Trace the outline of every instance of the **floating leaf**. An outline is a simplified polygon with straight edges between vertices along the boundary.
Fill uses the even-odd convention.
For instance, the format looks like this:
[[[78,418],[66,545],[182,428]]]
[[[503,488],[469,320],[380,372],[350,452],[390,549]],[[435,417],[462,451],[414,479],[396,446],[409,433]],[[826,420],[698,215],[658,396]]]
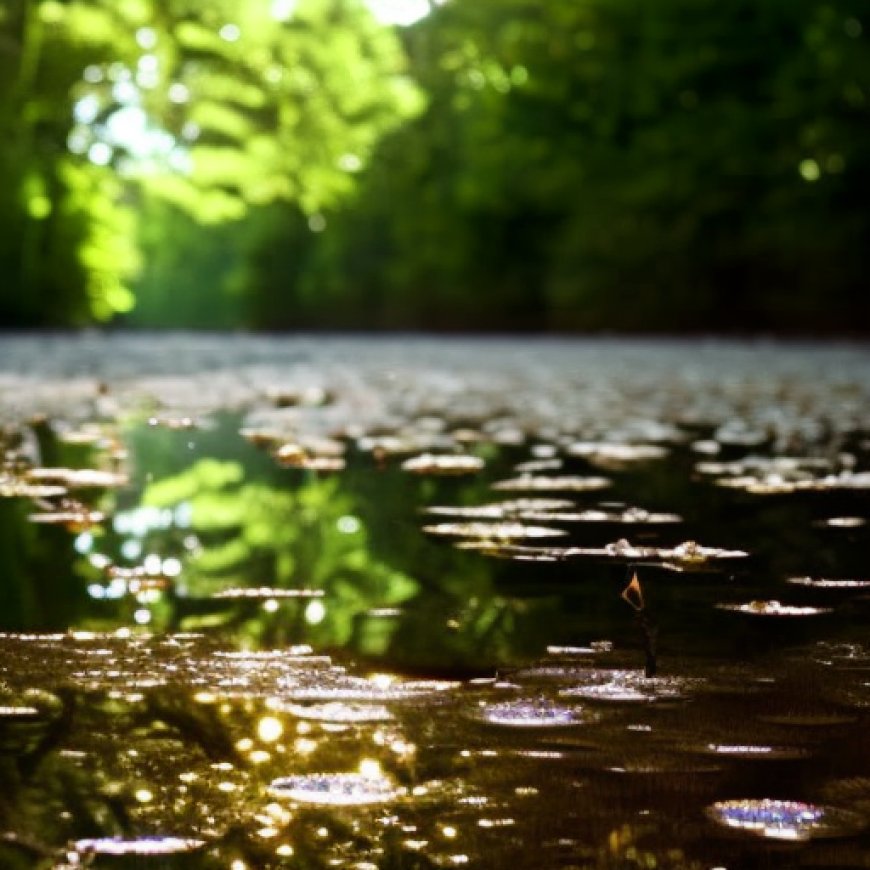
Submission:
[[[434,525],[424,526],[422,531],[439,536],[451,536],[506,541],[533,538],[561,537],[567,535],[565,531],[551,528],[527,525],[515,522],[490,523],[482,522],[468,522],[466,523],[443,523]]]
[[[46,468],[36,468],[28,471],[27,476],[29,480],[41,483],[48,482],[54,482],[69,488],[115,488],[125,486],[128,482],[127,476],[121,473],[92,469]]]
[[[756,761],[778,761],[795,760],[805,758],[809,754],[806,749],[799,747],[787,747],[758,744],[723,743],[708,743],[691,748],[690,751],[722,757]]]
[[[386,706],[380,704],[352,703],[335,701],[317,704],[297,704],[289,703],[281,705],[273,705],[273,709],[289,713],[300,719],[343,724],[357,724],[386,722],[394,719],[393,715]]]
[[[484,461],[477,456],[458,454],[433,454],[425,453],[403,461],[401,466],[403,470],[423,475],[464,475],[478,473],[484,466]]]
[[[865,526],[867,522],[865,518],[857,516],[838,516],[819,521],[819,525],[824,527],[850,529],[859,528]]]
[[[593,669],[581,675],[585,682],[559,691],[561,696],[608,703],[649,703],[681,700],[687,697],[688,692],[702,687],[703,681],[691,678],[647,676],[643,670],[605,670]]]
[[[92,854],[110,856],[166,856],[197,851],[205,845],[205,841],[192,838],[168,837],[143,837],[133,839],[111,838],[80,839],[74,843],[75,850],[82,855]]]
[[[594,464],[606,468],[616,468],[661,458],[667,455],[667,450],[659,445],[643,444],[632,444],[605,442],[574,442],[568,446],[567,451],[570,455],[585,458]]]
[[[840,579],[830,578],[815,578],[808,576],[802,577],[788,577],[785,582],[795,585],[823,589],[861,589],[870,588],[870,579],[854,579],[844,578]]]
[[[473,717],[489,725],[517,728],[554,728],[569,727],[587,723],[594,718],[580,708],[561,705],[543,698],[528,700],[515,700],[500,702],[483,703],[472,713]]]
[[[795,841],[805,841],[818,838],[849,836],[863,829],[867,823],[861,815],[844,810],[802,802],[770,799],[721,800],[707,808],[707,815],[718,824],[764,838]]]
[[[509,517],[518,517],[524,513],[557,511],[573,507],[573,502],[561,499],[542,499],[529,498],[472,506],[435,506],[424,508],[427,513],[450,516],[480,519],[501,519]]]
[[[276,779],[271,782],[268,791],[273,797],[286,798],[302,803],[337,806],[352,806],[387,802],[398,798],[403,792],[384,776],[372,776],[356,773],[317,773],[313,774],[290,776]]]
[[[7,477],[0,477],[0,498],[18,498],[45,499],[55,498],[65,495],[68,491],[66,487],[58,485],[42,484],[36,484]]]
[[[103,522],[106,517],[102,512],[90,509],[83,506],[74,507],[67,505],[57,510],[33,513],[27,517],[30,522],[43,525],[60,525],[71,531],[78,532],[86,531]]]
[[[670,513],[657,513],[649,512],[641,508],[629,508],[622,510],[601,510],[591,509],[578,512],[550,511],[525,511],[518,514],[517,518],[526,521],[577,523],[604,523],[650,525],[678,523],[683,521],[679,515]]]
[[[719,609],[755,616],[772,617],[804,617],[830,613],[832,608],[788,605],[775,600],[754,600],[749,602],[740,604],[721,603],[714,605]]]
[[[585,477],[577,476],[559,476],[525,475],[500,481],[493,484],[493,489],[504,491],[554,491],[587,492],[607,488],[612,484],[608,478],[589,476]]]

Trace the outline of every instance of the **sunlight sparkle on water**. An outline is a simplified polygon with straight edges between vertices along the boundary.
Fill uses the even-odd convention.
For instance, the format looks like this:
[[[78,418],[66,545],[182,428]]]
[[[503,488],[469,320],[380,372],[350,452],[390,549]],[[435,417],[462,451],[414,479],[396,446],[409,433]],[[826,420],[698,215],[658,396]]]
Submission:
[[[389,721],[393,718],[392,713],[383,705],[375,704],[332,702],[305,705],[297,704],[287,704],[283,709],[299,718],[338,723],[361,723]]]
[[[831,613],[831,608],[792,605],[784,604],[776,600],[754,600],[746,603],[719,603],[714,606],[721,610],[725,610],[753,616],[780,617],[803,617]]]
[[[265,742],[274,742],[283,734],[283,725],[277,718],[270,716],[265,716],[259,720],[257,727],[258,736]]]
[[[202,840],[173,837],[142,837],[144,838],[127,840],[116,838],[83,839],[75,842],[75,850],[81,853],[90,853],[121,856],[126,855],[168,855],[193,851],[200,848],[205,844]]]
[[[766,799],[724,800],[707,808],[708,817],[719,824],[770,839],[805,841],[817,837],[827,837],[845,835],[863,827],[863,820],[857,814],[802,802]]]
[[[562,727],[580,724],[588,719],[578,708],[559,705],[544,699],[522,700],[500,702],[482,705],[476,716],[488,724],[509,727]]]
[[[680,700],[684,698],[688,690],[699,683],[685,678],[665,677],[646,677],[643,671],[616,670],[609,672],[590,671],[586,683],[562,690],[559,694],[565,697],[577,697],[587,700],[604,702],[647,703]]]
[[[304,803],[340,806],[350,806],[384,802],[394,799],[399,795],[399,791],[389,780],[382,776],[370,776],[360,773],[343,774],[345,773],[331,774],[320,773],[285,777],[274,780],[269,787],[269,792],[276,797],[284,797]]]

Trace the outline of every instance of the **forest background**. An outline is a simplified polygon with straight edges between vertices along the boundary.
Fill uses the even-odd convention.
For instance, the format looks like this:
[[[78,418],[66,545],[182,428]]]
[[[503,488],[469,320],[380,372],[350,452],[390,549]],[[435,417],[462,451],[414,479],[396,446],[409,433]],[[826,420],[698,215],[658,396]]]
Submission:
[[[867,289],[870,224],[870,59],[866,0],[402,0],[6,0],[0,15],[0,327],[21,328],[85,326],[289,329],[536,331],[705,331],[854,334],[870,333],[870,294]]]

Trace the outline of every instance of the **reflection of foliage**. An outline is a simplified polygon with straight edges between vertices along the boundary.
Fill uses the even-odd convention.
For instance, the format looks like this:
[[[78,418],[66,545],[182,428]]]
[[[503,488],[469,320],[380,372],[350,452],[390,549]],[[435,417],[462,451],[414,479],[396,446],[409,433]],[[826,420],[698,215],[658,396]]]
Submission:
[[[187,503],[191,510],[191,526],[199,541],[184,576],[188,596],[201,599],[225,588],[272,586],[284,589],[316,589],[325,591],[323,620],[307,631],[320,642],[339,644],[349,640],[355,615],[369,608],[399,603],[411,597],[417,590],[417,582],[372,557],[365,527],[353,513],[354,502],[347,493],[340,492],[338,478],[309,480],[296,488],[279,489],[261,482],[243,483],[243,469],[238,463],[201,460],[183,473],[147,486],[142,503],[162,507]],[[278,638],[303,630],[304,603],[296,611],[295,625],[289,626],[280,609],[273,617],[259,609],[250,614],[241,603],[235,609],[245,611],[245,623],[253,633]]]
[[[55,526],[40,527],[28,520],[33,505],[24,499],[0,498],[0,563],[3,567],[3,581],[0,585],[0,626],[4,630],[64,630],[77,622],[85,608],[87,600],[84,590],[73,578],[73,555],[69,534],[65,529]]]

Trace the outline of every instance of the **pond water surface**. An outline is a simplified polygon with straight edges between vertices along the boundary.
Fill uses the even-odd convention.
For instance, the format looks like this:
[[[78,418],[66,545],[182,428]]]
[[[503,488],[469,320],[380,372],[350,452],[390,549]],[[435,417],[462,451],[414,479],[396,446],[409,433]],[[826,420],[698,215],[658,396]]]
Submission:
[[[870,566],[870,359],[860,348],[485,343],[299,346],[276,364],[277,344],[207,343],[172,370],[172,343],[162,353],[133,342],[134,362],[112,379],[120,345],[19,340],[2,354],[0,509],[0,867],[581,868],[870,867]]]

